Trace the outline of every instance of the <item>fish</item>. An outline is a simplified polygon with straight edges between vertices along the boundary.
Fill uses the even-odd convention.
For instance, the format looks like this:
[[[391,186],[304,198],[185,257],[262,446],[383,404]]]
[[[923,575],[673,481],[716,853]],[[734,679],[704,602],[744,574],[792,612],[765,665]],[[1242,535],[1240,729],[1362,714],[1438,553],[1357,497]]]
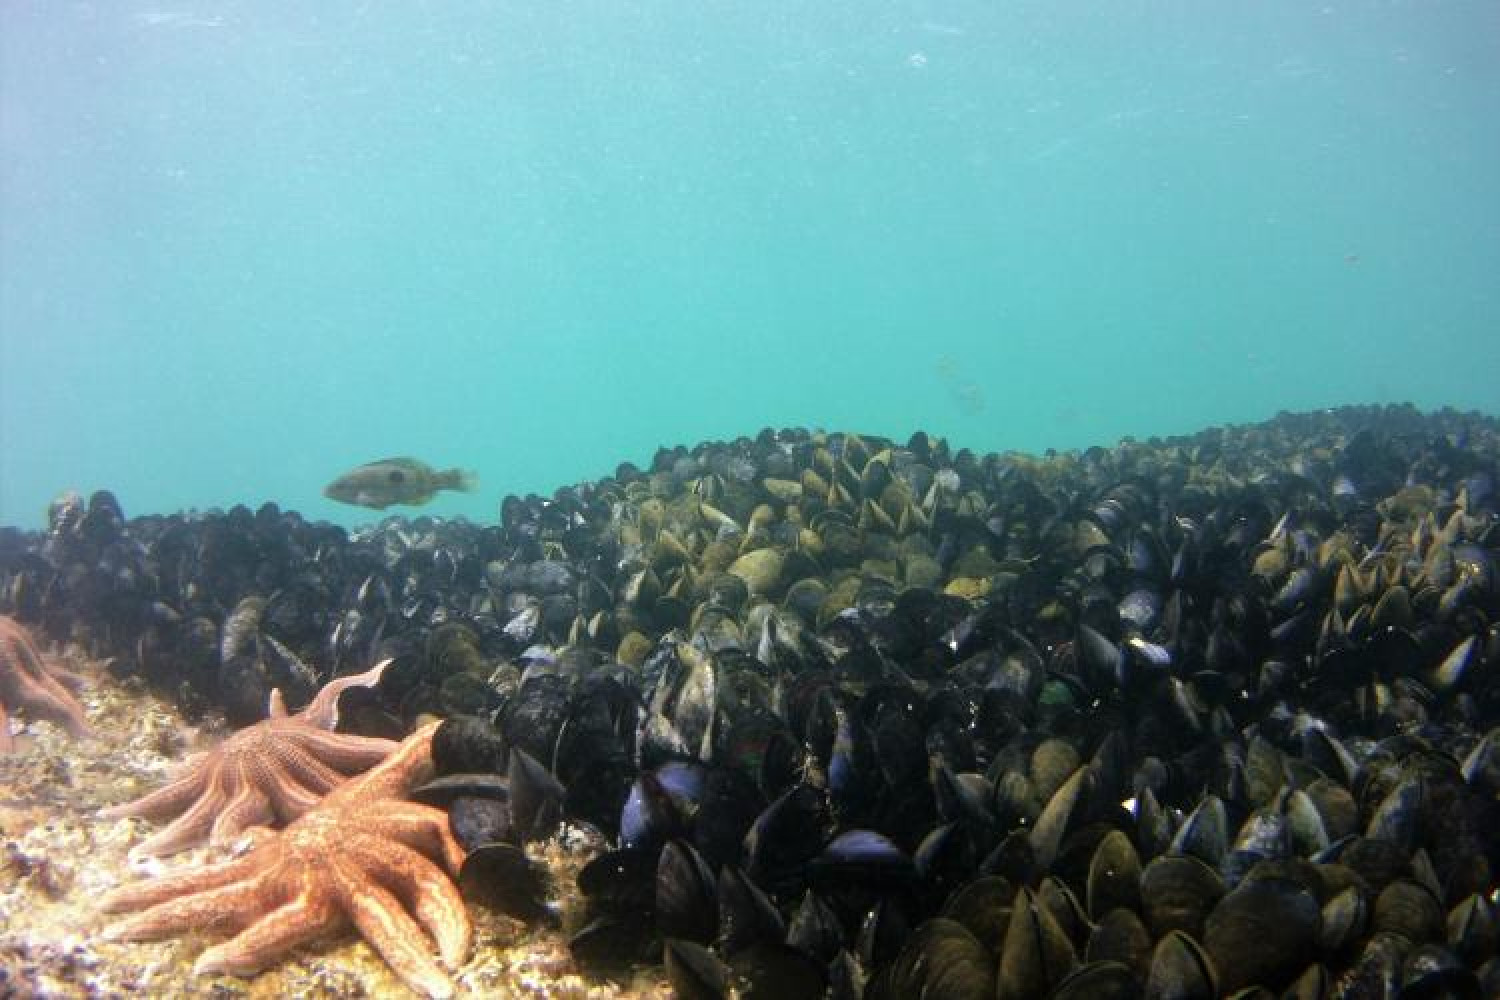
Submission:
[[[419,460],[408,457],[392,457],[361,465],[339,476],[324,489],[323,496],[338,502],[381,510],[392,505],[419,506],[428,503],[439,491],[448,490],[471,492],[478,487],[475,473],[456,468],[440,471]]]

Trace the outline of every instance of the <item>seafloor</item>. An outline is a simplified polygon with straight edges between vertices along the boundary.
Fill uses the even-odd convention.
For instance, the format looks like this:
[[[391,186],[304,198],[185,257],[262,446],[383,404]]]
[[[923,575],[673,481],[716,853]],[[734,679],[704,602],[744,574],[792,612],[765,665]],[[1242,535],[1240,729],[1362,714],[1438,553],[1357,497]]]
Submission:
[[[101,808],[136,797],[157,786],[186,755],[220,741],[229,731],[219,718],[194,726],[140,682],[114,680],[99,665],[70,654],[69,665],[89,681],[81,698],[96,736],[77,741],[49,721],[22,722],[15,752],[0,757],[0,998],[61,997],[258,997],[346,998],[411,995],[381,958],[351,933],[306,949],[253,979],[192,974],[193,962],[215,939],[206,933],[158,942],[107,942],[99,934],[111,918],[95,906],[103,893],[125,882],[213,858],[224,851],[203,846],[168,859],[129,860],[127,851],[149,833],[150,825],[137,819],[103,820],[95,815]],[[456,996],[507,998],[664,997],[670,994],[659,969],[643,969],[628,987],[582,979],[574,968],[563,933],[543,927],[533,927],[474,908],[476,946],[468,962],[453,974]],[[573,885],[577,868],[599,849],[572,827],[531,851],[552,871],[565,929],[575,921],[581,904]]]

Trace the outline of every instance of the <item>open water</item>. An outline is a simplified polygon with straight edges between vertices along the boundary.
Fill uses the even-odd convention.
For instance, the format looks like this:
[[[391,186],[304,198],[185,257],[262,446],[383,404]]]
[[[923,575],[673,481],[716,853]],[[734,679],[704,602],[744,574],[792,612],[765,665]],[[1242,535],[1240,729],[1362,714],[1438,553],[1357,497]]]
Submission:
[[[494,520],[499,496],[601,476],[662,446],[797,424],[905,436],[918,426],[979,450],[1074,448],[1341,403],[1408,401],[1500,411],[1500,5],[1487,2],[739,2],[358,3],[3,0],[0,4],[0,523],[36,527],[60,490],[112,488],[130,514],[268,501],[351,524],[377,515],[322,499],[323,484],[352,465],[397,453],[479,471],[481,491],[436,499],[426,510]]]

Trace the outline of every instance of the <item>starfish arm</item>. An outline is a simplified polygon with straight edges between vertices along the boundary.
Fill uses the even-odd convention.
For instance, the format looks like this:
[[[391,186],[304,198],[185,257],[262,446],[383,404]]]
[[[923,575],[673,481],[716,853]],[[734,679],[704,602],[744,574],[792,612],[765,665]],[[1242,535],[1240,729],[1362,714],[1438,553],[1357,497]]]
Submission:
[[[242,763],[236,763],[231,776],[226,783],[231,790],[227,802],[212,823],[209,835],[209,843],[217,845],[226,844],[243,831],[252,827],[270,825],[277,819],[271,802],[264,790],[251,780]]]
[[[343,909],[363,936],[401,979],[415,990],[431,998],[447,998],[453,995],[452,983],[428,951],[428,939],[418,924],[402,907],[397,897],[372,881],[361,871],[335,859],[330,863]]]
[[[238,975],[252,975],[269,966],[303,943],[337,929],[343,921],[343,914],[327,897],[304,893],[289,903],[266,914],[230,940],[204,951],[193,966],[195,974],[224,973]]]
[[[7,753],[13,750],[14,742],[9,725],[9,719],[5,703],[0,700],[0,753]]]
[[[0,632],[0,657],[12,663],[17,671],[24,676],[37,677],[45,676],[45,667],[39,654],[27,633],[18,625],[13,625],[8,619]]]
[[[216,863],[144,880],[116,888],[105,895],[99,904],[102,911],[107,912],[144,908],[192,892],[215,888],[246,880],[266,866],[265,855],[255,849],[243,856]]]
[[[320,729],[331,730],[337,725],[338,716],[337,703],[339,695],[348,688],[357,686],[374,687],[392,660],[387,658],[361,674],[347,676],[330,681],[319,691],[299,715],[304,720]]]
[[[83,676],[60,667],[54,662],[50,668],[50,676],[71,692],[75,694],[81,693],[88,683]]]
[[[307,728],[297,732],[293,744],[334,770],[345,776],[366,771],[388,758],[399,745],[396,741]]]
[[[348,782],[331,794],[340,797],[356,796],[366,799],[402,799],[409,789],[432,776],[434,769],[431,753],[431,741],[439,723],[434,722],[413,733],[376,767],[360,776],[358,782]]]
[[[410,905],[417,918],[437,944],[440,957],[450,966],[461,965],[470,950],[473,930],[462,898],[451,880],[431,861],[417,852],[397,842],[383,840],[373,844],[365,843],[351,846],[353,855],[388,888]]]
[[[215,888],[196,891],[155,904],[135,915],[116,922],[107,927],[103,932],[105,940],[146,940],[172,936],[189,930],[239,926],[277,900],[267,898],[271,872],[263,872],[247,880],[234,882]]]
[[[46,699],[66,706],[77,711],[81,723],[83,718],[83,707],[77,701],[74,694],[82,688],[82,679],[76,676],[54,668],[48,668],[38,675],[38,687],[46,693]]]
[[[181,812],[202,795],[212,775],[212,769],[199,762],[184,774],[163,787],[132,801],[108,807],[100,811],[100,817],[106,819],[137,817],[156,819]]]
[[[92,730],[87,722],[84,709],[68,692],[59,685],[40,682],[39,689],[22,692],[17,707],[27,709],[34,717],[47,719],[64,727],[72,736],[80,738],[92,736]]]
[[[291,822],[314,808],[326,793],[306,786],[296,778],[286,758],[267,763],[264,786],[264,791],[275,814],[284,822]]]
[[[130,853],[135,856],[164,856],[179,852],[202,842],[208,834],[226,799],[222,769],[213,769],[208,785],[193,805],[166,826],[134,847]]]
[[[408,846],[426,856],[439,858],[451,874],[456,876],[467,854],[452,834],[447,813],[443,810],[415,803],[402,801],[387,803],[381,817],[383,833],[390,838]]]
[[[287,748],[279,763],[284,769],[289,780],[317,795],[320,799],[346,780],[346,775],[323,762],[302,743],[292,742]]]
[[[12,640],[13,651],[20,666],[21,675],[14,694],[15,707],[26,709],[38,718],[45,718],[62,725],[75,737],[84,737],[92,735],[83,706],[76,700],[71,692],[48,673],[34,651],[24,643]]]

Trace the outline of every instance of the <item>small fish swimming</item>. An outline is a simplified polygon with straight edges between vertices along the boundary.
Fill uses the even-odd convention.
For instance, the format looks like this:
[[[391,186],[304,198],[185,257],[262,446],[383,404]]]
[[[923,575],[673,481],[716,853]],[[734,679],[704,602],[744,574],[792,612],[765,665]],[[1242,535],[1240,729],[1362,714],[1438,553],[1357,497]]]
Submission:
[[[335,501],[382,510],[391,505],[424,505],[438,492],[444,490],[472,491],[478,486],[474,473],[456,468],[439,471],[420,461],[409,457],[393,457],[362,465],[338,477],[324,489],[324,496]]]

